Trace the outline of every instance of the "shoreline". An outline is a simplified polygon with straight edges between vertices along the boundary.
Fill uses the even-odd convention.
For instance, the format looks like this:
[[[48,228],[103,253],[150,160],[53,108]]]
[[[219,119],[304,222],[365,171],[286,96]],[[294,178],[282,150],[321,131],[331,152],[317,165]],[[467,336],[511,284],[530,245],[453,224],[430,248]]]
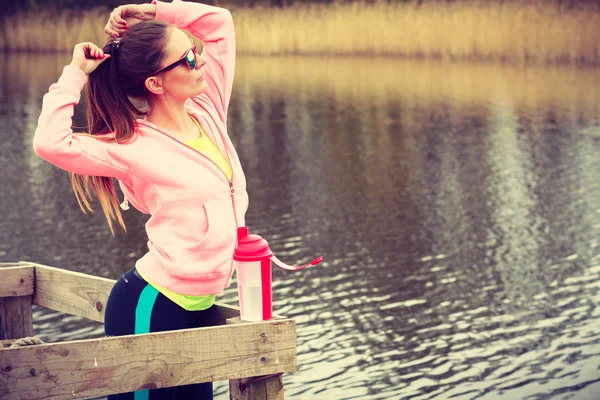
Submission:
[[[435,59],[457,62],[475,62],[512,64],[600,66],[600,24],[600,12],[592,7],[566,8],[556,4],[517,4],[512,2],[484,3],[466,1],[450,3],[425,2],[420,5],[416,3],[359,3],[322,5],[314,4],[282,8],[231,8],[236,27],[236,41],[239,55],[260,56],[378,57],[405,59]],[[86,10],[47,11],[43,13],[27,13],[4,17],[0,33],[0,52],[71,52],[74,44],[85,40],[102,45],[107,38],[103,29],[109,10],[103,7]]]

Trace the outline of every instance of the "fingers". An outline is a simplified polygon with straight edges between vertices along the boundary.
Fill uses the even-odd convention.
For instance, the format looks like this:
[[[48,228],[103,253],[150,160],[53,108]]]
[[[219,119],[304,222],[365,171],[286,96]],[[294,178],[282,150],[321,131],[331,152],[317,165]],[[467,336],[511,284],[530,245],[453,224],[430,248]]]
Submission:
[[[122,33],[128,28],[127,23],[122,14],[127,10],[123,7],[118,7],[112,11],[110,15],[107,23],[104,30],[104,32],[114,37],[118,37]]]
[[[105,54],[101,48],[90,42],[83,42],[85,43],[80,43],[76,45],[76,49],[79,47],[83,52],[85,56],[85,58],[90,59],[101,59],[105,58]]]
[[[111,22],[109,21],[106,25],[104,29],[104,32],[109,35],[114,37],[118,37],[119,36],[119,32],[118,32],[112,28]]]
[[[103,56],[98,59],[94,60],[97,64],[98,65],[105,61],[106,60],[112,57],[108,54],[104,54]]]
[[[102,49],[101,50],[98,46],[92,45],[90,53],[91,57],[95,59],[101,59],[105,58],[105,54]]]
[[[113,11],[112,15],[115,23],[124,28],[128,27],[127,26],[127,22],[123,19],[121,14],[124,9],[122,7],[118,7]]]
[[[104,29],[104,32],[111,36],[115,37],[119,37],[127,28],[119,28],[115,27],[110,20],[106,25]]]

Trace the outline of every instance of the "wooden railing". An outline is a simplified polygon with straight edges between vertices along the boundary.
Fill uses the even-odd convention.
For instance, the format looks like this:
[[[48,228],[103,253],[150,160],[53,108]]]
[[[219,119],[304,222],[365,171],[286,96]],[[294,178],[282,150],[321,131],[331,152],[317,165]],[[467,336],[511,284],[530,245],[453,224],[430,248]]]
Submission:
[[[0,400],[41,399],[79,399],[140,390],[169,387],[220,380],[230,380],[230,398],[236,400],[283,399],[282,373],[296,371],[296,321],[278,316],[268,321],[248,323],[239,320],[239,308],[216,303],[217,316],[210,327],[143,334],[59,342],[20,347],[9,347],[17,339],[33,335],[32,304],[78,316],[103,323],[106,300],[115,281],[28,262],[0,264]]]

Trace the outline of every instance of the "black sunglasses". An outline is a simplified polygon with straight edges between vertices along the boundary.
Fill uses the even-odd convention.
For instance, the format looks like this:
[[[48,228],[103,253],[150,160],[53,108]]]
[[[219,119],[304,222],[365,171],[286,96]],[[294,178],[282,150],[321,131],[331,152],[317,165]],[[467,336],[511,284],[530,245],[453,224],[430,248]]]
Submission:
[[[179,59],[171,64],[158,70],[144,78],[138,81],[138,83],[146,79],[159,73],[171,70],[184,63],[188,66],[189,70],[194,70],[196,66],[196,56],[197,48],[195,43],[193,43],[192,48],[185,53],[184,56]]]

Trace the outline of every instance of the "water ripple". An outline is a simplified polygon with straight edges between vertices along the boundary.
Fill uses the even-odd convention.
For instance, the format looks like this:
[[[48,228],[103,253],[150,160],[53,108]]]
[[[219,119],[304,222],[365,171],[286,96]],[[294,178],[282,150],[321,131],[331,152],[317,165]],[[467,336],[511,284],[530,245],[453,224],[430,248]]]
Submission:
[[[278,257],[289,263],[304,263],[323,253],[325,262],[297,273],[273,268],[274,311],[297,321],[298,372],[284,375],[286,397],[302,400],[325,399],[560,399],[591,400],[600,392],[598,369],[600,362],[600,206],[600,142],[597,137],[600,111],[596,87],[600,77],[598,70],[546,69],[531,71],[492,66],[424,64],[398,60],[241,60],[227,125],[246,171],[250,201],[247,223],[252,233],[262,234]],[[28,260],[115,279],[146,251],[145,216],[132,211],[124,214],[129,233],[110,237],[101,212],[83,216],[69,188],[68,175],[33,155],[31,140],[43,94],[58,75],[57,61],[32,63],[30,56],[11,55],[0,62],[0,166],[5,178],[0,189],[0,261]],[[104,336],[101,324],[35,307],[34,328],[38,337],[51,342]],[[220,301],[237,304],[236,283],[219,296]],[[215,383],[217,400],[227,399],[228,382]],[[85,119],[85,107],[78,105],[74,116],[80,126]],[[337,70],[350,70],[362,79],[348,79]]]

